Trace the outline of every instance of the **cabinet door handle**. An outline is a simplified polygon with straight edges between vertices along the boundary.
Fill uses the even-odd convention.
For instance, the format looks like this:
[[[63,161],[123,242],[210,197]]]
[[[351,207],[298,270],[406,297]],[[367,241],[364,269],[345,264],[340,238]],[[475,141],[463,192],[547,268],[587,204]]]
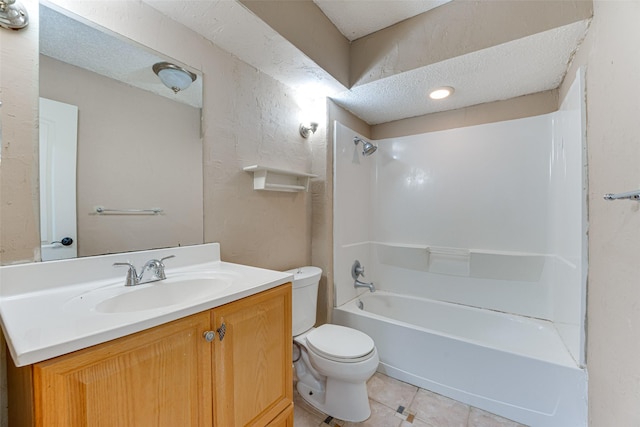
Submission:
[[[222,341],[225,335],[226,331],[226,325],[225,323],[221,323],[223,324],[216,330],[218,333],[220,341]]]
[[[208,342],[212,342],[215,338],[215,332],[213,331],[207,331],[203,333],[203,335],[204,339]]]

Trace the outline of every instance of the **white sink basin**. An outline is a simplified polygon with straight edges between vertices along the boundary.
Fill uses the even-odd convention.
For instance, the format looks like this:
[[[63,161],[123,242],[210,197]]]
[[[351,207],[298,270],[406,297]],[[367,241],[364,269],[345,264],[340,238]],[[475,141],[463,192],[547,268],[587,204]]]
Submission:
[[[170,281],[161,281],[152,283],[143,288],[137,289],[106,299],[95,306],[96,312],[113,313],[128,312],[146,310],[197,301],[212,297],[231,286],[231,281],[215,278],[187,278]]]
[[[76,309],[81,306],[89,310],[101,313],[123,313],[150,310],[177,305],[190,304],[211,299],[220,295],[232,285],[233,281],[231,276],[212,274],[188,274],[177,276],[160,281],[128,287],[120,282],[86,292],[67,301],[66,307]]]

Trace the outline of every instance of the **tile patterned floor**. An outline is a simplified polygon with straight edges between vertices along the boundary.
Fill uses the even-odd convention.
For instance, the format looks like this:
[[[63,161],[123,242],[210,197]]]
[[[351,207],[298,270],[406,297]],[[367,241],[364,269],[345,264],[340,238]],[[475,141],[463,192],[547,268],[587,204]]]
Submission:
[[[434,393],[397,380],[377,372],[369,381],[367,385],[372,413],[371,417],[365,421],[360,423],[344,422],[339,420],[332,420],[329,425],[325,423],[327,417],[305,402],[294,389],[294,427],[325,427],[329,426],[352,427],[527,427],[513,421],[503,418]],[[397,411],[399,406],[405,407],[408,413],[414,415],[409,417],[406,421],[399,417]]]

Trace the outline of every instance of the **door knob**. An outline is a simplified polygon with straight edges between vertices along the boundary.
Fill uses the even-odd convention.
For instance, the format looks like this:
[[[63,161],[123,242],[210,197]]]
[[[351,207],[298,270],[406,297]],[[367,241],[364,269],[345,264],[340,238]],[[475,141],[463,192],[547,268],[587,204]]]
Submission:
[[[62,238],[60,241],[56,241],[52,242],[52,244],[59,243],[64,246],[69,246],[73,243],[73,239],[69,237],[64,237],[66,238]]]

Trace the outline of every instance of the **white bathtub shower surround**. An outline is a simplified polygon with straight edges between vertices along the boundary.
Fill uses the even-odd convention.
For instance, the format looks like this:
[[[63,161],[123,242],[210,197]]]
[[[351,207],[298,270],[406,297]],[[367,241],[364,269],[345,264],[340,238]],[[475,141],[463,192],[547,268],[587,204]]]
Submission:
[[[378,151],[367,158],[359,157],[352,141],[355,132],[337,123],[335,129],[334,247],[336,307],[350,300],[360,293],[353,288],[348,266],[357,258],[367,267],[368,278],[380,289],[547,319],[556,323],[575,360],[584,365],[584,332],[586,273],[586,158],[584,154],[584,101],[581,78],[577,78],[558,112],[534,117],[377,141]]]
[[[366,158],[356,156],[352,140],[356,133],[336,122],[334,169],[334,268],[335,304],[334,319],[372,335],[387,374],[534,426],[586,426],[586,374],[583,369],[585,362],[585,322],[587,255],[585,116],[582,70],[557,112],[534,117],[376,141],[378,152]],[[367,268],[367,280],[374,281],[376,289],[417,298],[451,303],[446,311],[434,305],[404,305],[401,312],[412,316],[404,321],[370,321],[375,315],[354,309],[354,299],[366,291],[354,289],[349,267],[356,258]],[[471,319],[468,310],[459,310],[461,305],[477,308]],[[401,299],[397,298],[387,304],[397,307]],[[465,336],[464,328],[474,332],[473,337]]]
[[[373,280],[380,279],[385,265],[403,268],[415,274],[411,282],[419,284],[418,295],[429,297],[430,284],[435,280],[425,274],[448,274],[466,277],[470,274],[470,250],[547,254],[546,228],[548,204],[547,200],[552,121],[547,115],[531,118],[391,139],[378,142],[379,148],[375,154],[365,159],[354,157],[351,139],[354,132],[341,125],[336,125],[335,188],[335,221],[336,301],[339,306],[357,295],[349,287],[349,274],[337,265],[343,257],[348,264],[354,256],[370,259],[366,264]],[[422,265],[406,266],[408,251],[395,257],[389,252],[418,247],[427,249]],[[532,299],[525,314],[544,317],[549,311],[544,297]],[[473,296],[482,297],[486,290],[477,285],[463,302],[473,305]],[[499,301],[507,296],[497,294],[494,299],[502,310],[510,301]],[[393,282],[380,282],[383,289],[393,290]],[[543,285],[534,287],[539,294],[548,294]],[[390,264],[392,258],[401,265]],[[442,248],[450,250],[449,255],[445,254]],[[353,194],[363,195],[355,200]],[[416,252],[411,255],[421,258]]]
[[[417,295],[436,299],[438,276],[443,275],[467,278],[452,284],[451,295],[464,295],[462,300],[446,298],[451,301],[552,320],[577,299],[557,303],[552,298],[556,281],[553,273],[562,265],[574,266],[574,281],[579,282],[581,274],[581,233],[562,226],[568,223],[582,224],[581,209],[571,205],[579,204],[582,196],[581,175],[571,184],[566,183],[567,162],[574,160],[568,148],[581,143],[564,138],[562,144],[558,143],[554,126],[567,126],[568,120],[559,121],[557,115],[548,115],[380,141],[377,153],[365,158],[358,156],[352,141],[354,132],[337,123],[336,128],[334,231],[336,274],[336,304],[340,305],[355,297],[348,268],[355,258],[367,266],[370,280],[379,281],[382,288],[393,291],[399,281],[389,279],[386,269],[403,268]],[[520,291],[500,291],[506,284],[475,283],[475,279],[513,280]],[[571,322],[580,326],[579,316],[573,314]],[[562,257],[561,263],[549,262],[552,257]],[[518,296],[520,292],[529,296],[525,299]],[[580,294],[580,287],[571,291]]]
[[[380,291],[372,294],[367,293],[334,310],[334,322],[360,330],[373,338],[380,356],[380,371],[399,379],[531,426],[546,427],[582,427],[586,425],[586,402],[587,384],[586,373],[577,367],[551,322],[437,301]],[[359,300],[363,305],[363,309],[358,308]]]

